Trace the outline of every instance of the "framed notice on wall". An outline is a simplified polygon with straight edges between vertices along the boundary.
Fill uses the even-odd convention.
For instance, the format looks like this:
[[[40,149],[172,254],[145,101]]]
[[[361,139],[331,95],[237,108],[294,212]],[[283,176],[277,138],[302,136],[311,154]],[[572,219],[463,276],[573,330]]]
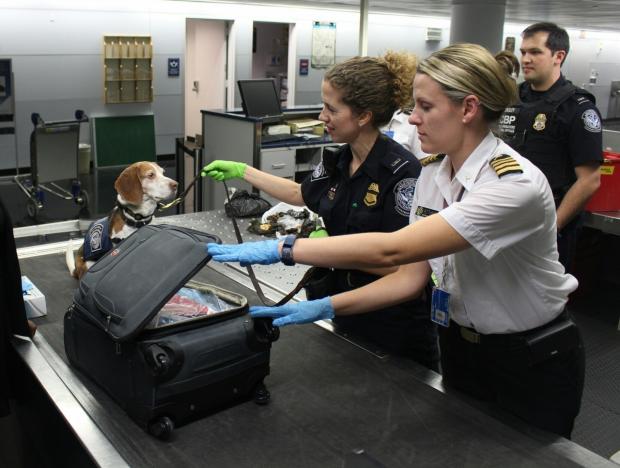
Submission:
[[[335,22],[321,22],[315,21],[313,24],[311,66],[314,68],[326,68],[335,64],[336,27]]]

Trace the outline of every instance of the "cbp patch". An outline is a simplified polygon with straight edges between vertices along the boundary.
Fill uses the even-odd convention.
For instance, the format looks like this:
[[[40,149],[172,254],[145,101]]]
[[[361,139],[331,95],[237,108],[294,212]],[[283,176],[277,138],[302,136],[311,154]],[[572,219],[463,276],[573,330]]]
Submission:
[[[601,132],[601,122],[599,117],[597,113],[593,109],[589,109],[584,111],[581,117],[584,123],[584,128],[590,132],[597,133]]]
[[[89,241],[90,245],[90,249],[92,252],[96,252],[102,248],[103,240],[103,231],[104,227],[102,223],[95,223],[92,227],[89,233],[90,239]]]
[[[313,172],[311,177],[311,181],[319,180],[324,179],[328,177],[327,173],[323,165],[323,164],[322,160],[315,168]]]
[[[395,209],[397,213],[408,218],[411,210],[413,197],[417,180],[416,178],[405,178],[398,182],[394,187],[395,203]]]

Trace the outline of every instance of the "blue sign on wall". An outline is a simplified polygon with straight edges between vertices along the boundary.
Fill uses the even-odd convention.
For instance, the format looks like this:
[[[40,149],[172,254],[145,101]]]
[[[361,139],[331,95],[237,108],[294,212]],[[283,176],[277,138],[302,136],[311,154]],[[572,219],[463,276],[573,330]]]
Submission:
[[[308,75],[309,67],[309,59],[300,59],[299,62],[299,75],[302,76],[306,76]]]
[[[179,76],[180,74],[180,58],[168,58],[168,76]]]

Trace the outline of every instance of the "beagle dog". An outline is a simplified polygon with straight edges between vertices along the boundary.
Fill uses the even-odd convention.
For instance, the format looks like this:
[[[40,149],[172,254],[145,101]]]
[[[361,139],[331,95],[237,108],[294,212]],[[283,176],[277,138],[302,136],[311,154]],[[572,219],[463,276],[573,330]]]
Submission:
[[[137,162],[124,169],[116,180],[114,186],[117,193],[117,200],[116,205],[107,217],[98,220],[92,223],[86,235],[83,243],[75,255],[72,248],[67,248],[66,257],[67,265],[72,276],[79,280],[93,263],[113,248],[116,244],[153,220],[154,213],[164,200],[175,197],[178,183],[170,178],[164,176],[164,171],[158,164],[151,162]]]

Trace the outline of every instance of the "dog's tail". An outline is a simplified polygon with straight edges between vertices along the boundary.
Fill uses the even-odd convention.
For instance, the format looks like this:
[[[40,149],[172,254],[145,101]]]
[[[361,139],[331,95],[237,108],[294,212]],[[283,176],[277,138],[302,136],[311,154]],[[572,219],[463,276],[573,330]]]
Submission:
[[[75,251],[72,244],[70,242],[67,246],[65,258],[67,266],[69,270],[69,272],[72,277],[76,277],[75,255]]]

